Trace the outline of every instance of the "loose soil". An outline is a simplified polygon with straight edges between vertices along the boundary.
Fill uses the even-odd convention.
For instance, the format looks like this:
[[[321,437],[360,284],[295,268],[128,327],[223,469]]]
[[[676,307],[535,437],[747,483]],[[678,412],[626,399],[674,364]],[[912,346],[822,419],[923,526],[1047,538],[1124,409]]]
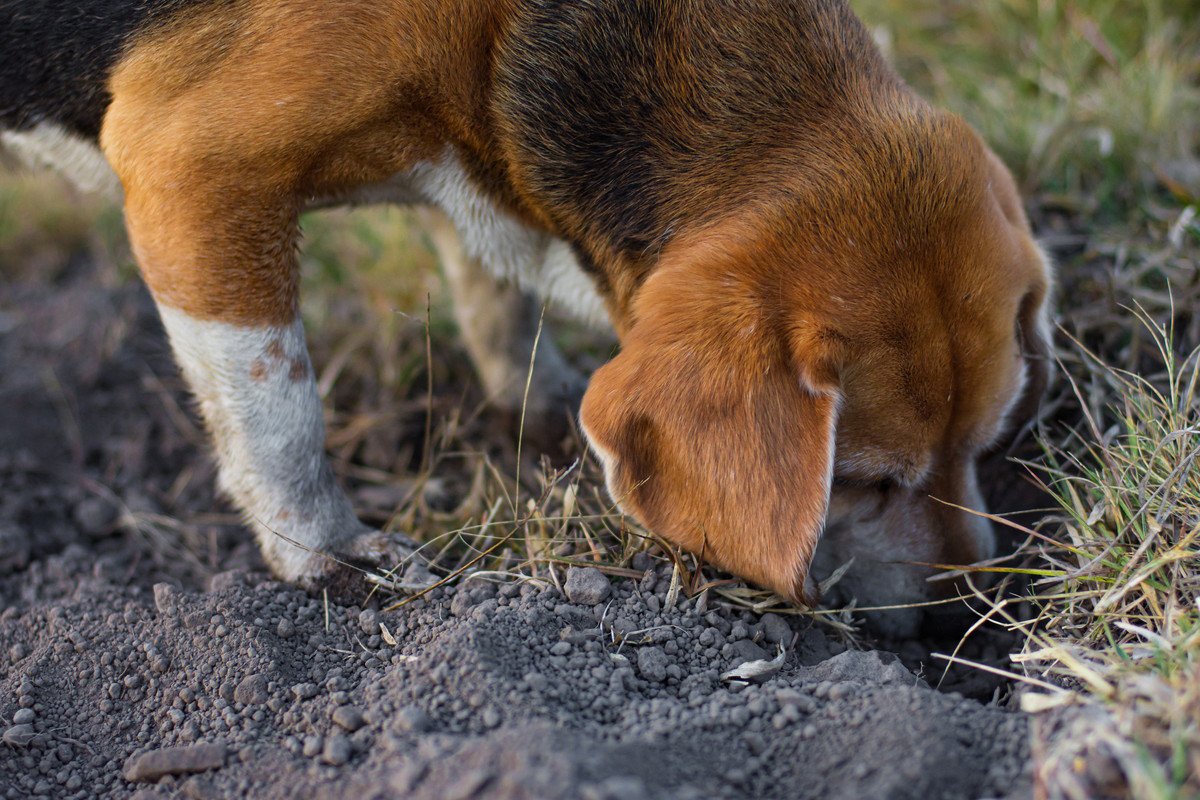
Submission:
[[[979,671],[952,672],[938,691],[941,668],[929,652],[954,643],[900,642],[875,650],[853,650],[807,618],[761,617],[682,594],[667,608],[669,573],[647,556],[633,559],[643,577],[612,582],[591,570],[569,574],[563,589],[469,579],[390,612],[339,605],[269,579],[251,541],[213,490],[213,470],[144,289],[128,285],[107,286],[82,265],[55,283],[0,286],[0,797],[375,798],[950,798],[1025,797],[1032,794],[1028,718],[1012,709],[1008,690]],[[720,675],[743,662],[771,658],[786,647],[783,667],[760,683],[729,683]],[[983,639],[970,657],[997,662],[1005,643]]]

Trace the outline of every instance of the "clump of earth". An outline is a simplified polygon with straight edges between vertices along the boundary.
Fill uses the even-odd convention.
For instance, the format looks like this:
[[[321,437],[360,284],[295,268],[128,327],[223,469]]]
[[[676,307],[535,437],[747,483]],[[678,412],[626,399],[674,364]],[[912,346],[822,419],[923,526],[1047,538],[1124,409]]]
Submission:
[[[88,273],[67,275],[58,285],[0,285],[0,797],[277,798],[586,798],[1019,798],[1032,794],[1028,720],[1001,685],[981,672],[955,672],[943,683],[928,642],[887,643],[890,649],[856,650],[810,618],[763,615],[670,591],[669,567],[643,553],[628,567],[641,578],[611,579],[595,569],[571,569],[560,588],[479,577],[441,588],[394,611],[340,604],[269,579],[250,541],[212,491],[212,468],[172,367],[153,311],[140,287],[101,288]],[[766,670],[749,682],[721,677],[754,661]]]

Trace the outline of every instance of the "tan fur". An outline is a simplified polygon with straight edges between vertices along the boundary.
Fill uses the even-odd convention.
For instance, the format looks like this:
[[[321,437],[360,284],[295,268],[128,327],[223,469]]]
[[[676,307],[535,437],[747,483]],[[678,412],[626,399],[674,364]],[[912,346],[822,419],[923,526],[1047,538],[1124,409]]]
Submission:
[[[843,519],[876,520],[878,552],[917,552],[942,561],[967,562],[988,555],[991,537],[976,519],[943,504],[979,505],[973,463],[1012,420],[1028,417],[1046,380],[1045,307],[1050,278],[1008,172],[963,121],[932,109],[898,81],[843,5],[796,2],[786,8],[813,37],[790,38],[771,4],[755,2],[744,18],[753,31],[727,47],[749,47],[767,77],[798,74],[785,104],[769,85],[760,98],[736,79],[718,75],[697,83],[713,53],[681,46],[741,32],[671,0],[656,9],[629,6],[629,15],[662,13],[679,39],[678,51],[660,49],[663,26],[639,27],[661,82],[645,124],[670,167],[655,187],[656,205],[626,196],[593,206],[571,195],[572,180],[547,190],[547,174],[572,164],[571,152],[538,161],[537,147],[552,150],[551,131],[527,128],[541,108],[519,85],[493,86],[499,48],[525,7],[514,2],[245,0],[202,7],[138,38],[114,71],[101,145],[124,185],[129,229],[139,263],[158,301],[193,318],[250,327],[286,324],[296,316],[296,217],[310,200],[348,195],[451,152],[493,206],[546,236],[567,239],[587,263],[622,342],[622,352],[594,376],[581,413],[586,432],[604,459],[613,494],[627,511],[681,546],[788,597],[813,601],[808,572],[821,531]],[[594,221],[630,203],[625,239]],[[736,100],[774,121],[721,117]],[[524,43],[534,68],[559,55]],[[607,78],[637,88],[642,73],[634,69]],[[246,378],[261,382],[271,364],[254,360]],[[309,380],[306,363],[290,371],[293,381]],[[639,225],[642,211],[660,226]]]
[[[476,102],[501,4],[406,2],[383,4],[339,0],[317,4],[261,0],[200,8],[137,42],[117,67],[110,82],[113,99],[103,125],[101,145],[125,187],[128,226],[138,260],[155,297],[198,318],[249,324],[287,322],[295,312],[294,256],[296,215],[306,199],[336,195],[386,179],[440,152],[448,137],[469,144],[482,136]]]

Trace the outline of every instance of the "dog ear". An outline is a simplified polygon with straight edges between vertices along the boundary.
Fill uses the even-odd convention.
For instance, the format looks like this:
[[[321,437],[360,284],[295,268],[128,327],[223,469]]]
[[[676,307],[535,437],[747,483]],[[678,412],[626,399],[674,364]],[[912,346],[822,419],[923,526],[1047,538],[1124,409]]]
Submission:
[[[1012,226],[1026,237],[1029,262],[1035,265],[1033,282],[1019,302],[1016,321],[1016,336],[1026,367],[1026,380],[1021,395],[1010,415],[1015,424],[1011,427],[1010,436],[1020,439],[1019,433],[1033,422],[1052,375],[1051,330],[1049,312],[1050,292],[1053,276],[1053,264],[1044,250],[1034,242],[1028,218],[1022,206],[1019,193],[1011,173],[999,158],[989,150],[987,156],[990,179],[989,187],[1004,216]]]
[[[732,271],[703,277],[692,270],[661,268],[645,285],[635,306],[635,322],[626,332],[620,354],[594,374],[582,404],[581,425],[604,465],[609,490],[622,509],[659,534],[710,562],[794,601],[814,605],[818,594],[806,577],[827,511],[834,457],[834,436],[839,400],[835,378],[819,326],[778,323],[751,292],[738,289]]]
[[[1019,399],[1012,413],[1016,428],[1020,429],[1035,422],[1041,402],[1049,384],[1052,366],[1052,356],[1050,346],[1050,326],[1046,290],[1040,285],[1023,296],[1018,309],[1016,324],[1016,336],[1026,368],[1026,379]]]

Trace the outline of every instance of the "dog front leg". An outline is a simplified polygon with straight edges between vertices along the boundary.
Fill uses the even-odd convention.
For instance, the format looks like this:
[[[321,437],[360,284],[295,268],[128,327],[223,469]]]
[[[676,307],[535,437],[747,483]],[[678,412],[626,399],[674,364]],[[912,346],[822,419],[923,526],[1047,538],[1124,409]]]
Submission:
[[[407,539],[371,530],[357,519],[325,456],[323,414],[298,310],[295,254],[296,207],[287,193],[254,187],[246,180],[171,160],[124,173],[127,224],[137,261],[153,294],[180,367],[197,400],[214,445],[221,487],[232,497],[255,532],[264,558],[276,576],[311,588],[327,581],[339,568],[328,556],[382,570],[400,566],[414,551]]]

